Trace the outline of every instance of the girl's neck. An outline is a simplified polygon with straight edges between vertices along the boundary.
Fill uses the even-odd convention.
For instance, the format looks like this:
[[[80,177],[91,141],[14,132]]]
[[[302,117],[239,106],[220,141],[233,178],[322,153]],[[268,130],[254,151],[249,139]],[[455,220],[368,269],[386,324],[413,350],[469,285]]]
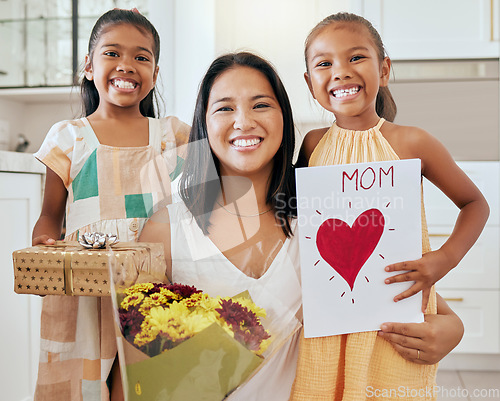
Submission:
[[[140,112],[139,104],[135,107],[105,107],[100,105],[94,113],[88,116],[89,120],[120,120],[124,121],[127,120],[129,121],[146,118]]]
[[[344,116],[336,115],[336,123],[338,127],[348,130],[361,131],[369,130],[377,125],[380,119],[380,118],[375,112],[369,116],[358,116],[348,117]]]

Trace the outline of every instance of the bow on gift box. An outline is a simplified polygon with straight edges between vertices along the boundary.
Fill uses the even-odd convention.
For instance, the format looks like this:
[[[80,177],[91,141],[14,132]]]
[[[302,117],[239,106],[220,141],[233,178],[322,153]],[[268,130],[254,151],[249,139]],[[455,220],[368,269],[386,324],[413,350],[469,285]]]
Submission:
[[[88,249],[102,249],[108,247],[106,246],[111,246],[119,242],[117,235],[113,234],[105,234],[98,232],[92,232],[90,233],[85,233],[81,235],[78,242],[84,247]]]

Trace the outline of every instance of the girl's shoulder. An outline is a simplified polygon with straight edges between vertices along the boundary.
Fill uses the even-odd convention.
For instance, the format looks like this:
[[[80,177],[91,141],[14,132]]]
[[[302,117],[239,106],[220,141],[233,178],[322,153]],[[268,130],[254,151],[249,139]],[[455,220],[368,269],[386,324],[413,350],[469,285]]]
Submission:
[[[190,129],[191,127],[187,124],[182,121],[178,118],[174,116],[168,116],[159,119],[160,127],[162,135],[162,141],[170,141],[175,140],[176,146],[180,146],[186,144],[188,141]]]
[[[440,142],[428,132],[421,128],[413,126],[408,126],[396,124],[386,121],[381,127],[380,131],[384,137],[399,156],[401,159],[414,158],[421,158],[423,154],[431,146],[436,145]]]
[[[296,165],[299,167],[303,167],[308,165],[309,160],[314,150],[320,141],[329,129],[331,127],[325,127],[323,128],[315,129],[308,132],[305,136],[302,143]]]

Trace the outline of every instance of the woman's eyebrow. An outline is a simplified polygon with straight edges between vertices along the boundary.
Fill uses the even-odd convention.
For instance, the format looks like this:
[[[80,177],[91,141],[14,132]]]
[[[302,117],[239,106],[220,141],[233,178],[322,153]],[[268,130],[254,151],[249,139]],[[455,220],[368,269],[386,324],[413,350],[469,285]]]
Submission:
[[[270,95],[263,94],[260,94],[253,96],[249,99],[253,101],[265,98],[276,100],[274,99],[276,98]],[[213,105],[218,103],[225,102],[233,101],[235,99],[232,97],[224,97],[216,100],[212,103]]]

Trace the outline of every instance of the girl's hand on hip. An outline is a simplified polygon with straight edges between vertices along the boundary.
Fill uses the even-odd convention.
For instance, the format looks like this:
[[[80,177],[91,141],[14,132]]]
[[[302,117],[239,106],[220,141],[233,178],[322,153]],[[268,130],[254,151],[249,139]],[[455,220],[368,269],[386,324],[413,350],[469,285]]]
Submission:
[[[386,279],[384,283],[389,284],[399,282],[413,281],[414,283],[410,288],[396,296],[393,301],[397,302],[416,294],[420,291],[423,291],[422,304],[422,311],[425,312],[427,307],[431,287],[447,273],[451,270],[452,267],[445,252],[439,250],[425,253],[419,260],[400,262],[386,266],[385,270],[388,272],[397,272],[404,271],[403,273],[392,276]]]

